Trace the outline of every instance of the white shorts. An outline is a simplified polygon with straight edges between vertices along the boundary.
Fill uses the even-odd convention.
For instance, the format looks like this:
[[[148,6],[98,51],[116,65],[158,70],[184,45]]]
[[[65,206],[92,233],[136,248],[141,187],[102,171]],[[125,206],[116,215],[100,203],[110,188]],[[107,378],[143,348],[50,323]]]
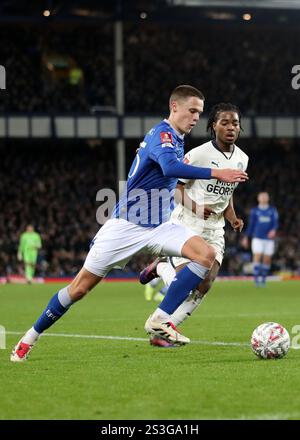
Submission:
[[[221,266],[224,254],[225,246],[224,231],[223,227],[219,229],[204,229],[201,234],[197,234],[215,249],[216,253],[216,260]],[[185,264],[190,262],[190,260],[186,258],[182,257],[172,257],[172,264],[176,267],[180,266],[181,264]]]
[[[261,254],[269,256],[271,256],[274,254],[275,246],[275,242],[274,240],[266,239],[253,238],[252,241],[251,245],[252,253],[255,254]]]
[[[104,277],[112,268],[119,268],[123,269],[132,256],[141,251],[146,251],[154,255],[181,256],[181,251],[183,246],[188,239],[197,234],[182,225],[173,224],[170,221],[162,224],[155,228],[145,228],[129,222],[123,219],[109,219],[98,232],[93,240],[93,244],[85,260],[84,267],[90,272],[100,277]]]

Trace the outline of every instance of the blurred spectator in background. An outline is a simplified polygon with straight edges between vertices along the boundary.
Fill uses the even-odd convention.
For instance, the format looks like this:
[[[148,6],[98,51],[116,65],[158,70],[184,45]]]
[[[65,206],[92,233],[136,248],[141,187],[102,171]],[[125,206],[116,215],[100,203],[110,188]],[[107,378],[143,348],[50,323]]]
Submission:
[[[38,253],[41,248],[42,244],[40,234],[34,230],[33,226],[29,224],[26,228],[26,231],[21,234],[18,250],[18,261],[24,261],[24,270],[26,279],[28,283],[32,282],[35,272]]]
[[[72,86],[77,87],[83,84],[83,72],[81,68],[77,66],[73,66],[75,67],[71,67],[69,73],[69,84]]]
[[[245,232],[245,236],[243,240],[243,244],[246,249],[249,247],[249,242],[251,239],[251,248],[253,256],[253,270],[254,280],[257,287],[264,287],[266,283],[266,278],[270,270],[272,257],[275,250],[275,239],[278,226],[278,213],[276,208],[269,205],[269,194],[266,192],[260,192],[257,197],[258,203],[256,207],[251,209],[248,226]]]

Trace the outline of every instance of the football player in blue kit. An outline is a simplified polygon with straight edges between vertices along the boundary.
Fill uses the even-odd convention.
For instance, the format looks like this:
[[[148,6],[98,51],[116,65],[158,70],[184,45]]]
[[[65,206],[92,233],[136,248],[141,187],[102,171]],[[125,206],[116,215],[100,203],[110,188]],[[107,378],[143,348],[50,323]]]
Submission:
[[[75,302],[81,299],[102,280],[113,267],[124,267],[133,255],[141,251],[147,251],[155,255],[182,256],[191,260],[172,282],[163,301],[146,322],[145,329],[148,333],[162,336],[180,346],[190,342],[170,321],[169,317],[188,295],[204,278],[214,263],[216,252],[206,241],[187,228],[169,221],[170,211],[178,178],[195,179],[208,179],[215,178],[228,183],[243,182],[248,179],[247,173],[241,170],[231,169],[215,169],[198,167],[183,163],[184,151],[184,136],[189,133],[197,123],[204,107],[204,95],[197,89],[188,85],[180,85],[172,92],[169,101],[170,116],[159,123],[147,133],[138,150],[129,172],[127,184],[124,191],[114,209],[112,216],[100,229],[94,238],[83,267],[69,285],[61,289],[53,296],[43,312],[31,328],[24,335],[13,350],[10,359],[14,362],[21,362],[27,359],[29,353],[41,334],[63,316]]]
[[[266,192],[259,192],[257,199],[259,205],[251,209],[248,225],[245,232],[245,236],[242,243],[246,249],[249,245],[249,239],[252,239],[251,246],[253,257],[253,268],[254,280],[257,287],[265,286],[266,282],[266,279],[270,269],[272,256],[274,253],[276,232],[278,228],[278,214],[277,209],[269,204],[270,195]]]

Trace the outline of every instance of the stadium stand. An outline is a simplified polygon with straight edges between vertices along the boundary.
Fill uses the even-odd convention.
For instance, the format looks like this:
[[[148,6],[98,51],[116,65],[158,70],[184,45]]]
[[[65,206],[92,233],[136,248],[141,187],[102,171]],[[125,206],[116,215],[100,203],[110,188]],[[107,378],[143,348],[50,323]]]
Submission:
[[[178,27],[174,24],[159,25],[151,24],[136,25],[127,23],[124,28],[125,90],[125,109],[127,113],[161,114],[168,99],[169,90],[181,83],[192,83],[205,93],[207,108],[219,101],[233,101],[240,106],[244,115],[261,114],[293,114],[300,111],[300,102],[296,91],[291,86],[291,67],[300,59],[299,30],[279,31],[272,28],[212,28]],[[109,23],[99,27],[45,27],[3,26],[0,32],[1,45],[0,58],[7,69],[14,65],[8,78],[7,92],[0,103],[0,111],[45,112],[93,112],[96,108],[113,109],[115,101],[113,39],[113,27]],[[76,75],[76,68],[81,79],[72,79],[72,70]],[[185,60],[178,69],[178,59]],[[255,76],[255,82],[249,80]]]
[[[96,105],[107,107],[112,106],[114,102],[114,92],[113,63],[112,26],[107,25],[96,29],[85,28],[75,29],[56,28],[55,31],[51,28],[20,26],[14,27],[3,26],[0,31],[0,38],[2,42],[0,53],[1,62],[10,73],[7,78],[7,91],[0,103],[0,111],[41,112],[88,112]],[[82,71],[82,79],[78,82],[72,80],[72,70],[76,67]]]
[[[0,182],[1,206],[6,206],[0,213],[0,272],[2,276],[21,272],[21,266],[17,261],[17,252],[18,240],[27,223],[33,222],[42,235],[43,249],[38,260],[37,276],[73,276],[82,265],[90,242],[99,227],[96,220],[96,211],[100,204],[96,200],[97,191],[105,187],[116,189],[115,165],[111,146],[108,141],[103,145],[92,148],[85,142],[61,141],[54,147],[52,141],[35,142],[10,140],[4,142],[1,149]],[[250,156],[249,173],[251,180],[245,185],[240,185],[236,192],[235,199],[236,210],[246,221],[250,209],[256,202],[256,194],[263,189],[269,191],[272,196],[272,202],[279,209],[280,221],[278,240],[278,248],[273,261],[273,270],[288,270],[300,275],[300,252],[297,244],[300,238],[300,217],[298,211],[300,200],[300,189],[294,186],[300,165],[296,142],[286,141],[260,141],[242,140],[241,145]],[[240,247],[240,236],[227,228],[227,250],[222,269],[223,275],[236,275],[242,273],[244,264],[250,261],[250,254]],[[142,255],[133,259],[126,270],[130,273],[136,273],[146,264],[148,256]]]

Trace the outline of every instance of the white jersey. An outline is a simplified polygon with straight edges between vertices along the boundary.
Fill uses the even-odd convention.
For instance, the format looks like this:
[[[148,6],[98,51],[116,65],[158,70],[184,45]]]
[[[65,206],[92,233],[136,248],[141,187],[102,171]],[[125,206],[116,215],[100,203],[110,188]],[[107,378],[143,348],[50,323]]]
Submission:
[[[219,229],[224,227],[225,223],[224,216],[224,212],[228,205],[235,189],[239,183],[225,183],[216,179],[204,180],[196,179],[198,180],[180,179],[185,185],[185,189],[190,198],[195,201],[198,205],[207,205],[215,212],[206,220],[202,219],[180,203],[175,208],[171,216],[172,223],[182,223],[199,234],[205,229]],[[226,168],[246,170],[248,163],[248,157],[238,146],[234,145],[232,152],[225,152],[221,151],[215,141],[211,140],[193,149],[185,155],[185,163],[195,166],[222,169]]]

